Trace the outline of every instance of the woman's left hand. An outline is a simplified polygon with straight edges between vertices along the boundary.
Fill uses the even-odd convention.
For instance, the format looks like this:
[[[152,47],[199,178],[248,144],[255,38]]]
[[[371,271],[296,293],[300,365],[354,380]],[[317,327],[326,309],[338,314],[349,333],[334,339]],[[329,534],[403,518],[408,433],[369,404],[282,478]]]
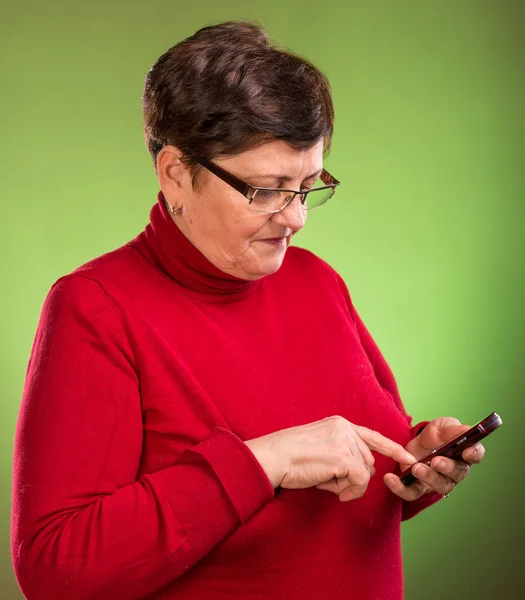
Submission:
[[[389,473],[384,476],[385,483],[393,493],[405,500],[412,501],[429,492],[437,492],[443,495],[447,494],[468,475],[471,464],[481,463],[485,453],[484,447],[478,443],[467,449],[462,454],[462,460],[454,460],[442,457],[433,458],[429,467],[422,463],[417,463],[412,469],[412,473],[419,479],[410,486],[405,486],[397,475]],[[419,460],[432,451],[455,437],[468,430],[470,426],[461,424],[457,419],[450,417],[443,417],[431,421],[418,436],[409,442],[405,449]],[[410,464],[401,465],[402,469],[409,468]]]

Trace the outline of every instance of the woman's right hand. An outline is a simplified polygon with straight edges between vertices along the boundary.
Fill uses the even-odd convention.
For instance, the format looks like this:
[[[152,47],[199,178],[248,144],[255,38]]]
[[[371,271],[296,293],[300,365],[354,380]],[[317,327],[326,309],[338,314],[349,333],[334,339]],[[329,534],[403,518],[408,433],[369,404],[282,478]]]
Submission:
[[[302,489],[312,487],[333,492],[344,502],[363,497],[370,479],[375,472],[373,450],[404,464],[417,462],[415,458],[404,450],[402,446],[373,430],[354,424],[339,416],[332,416],[322,420],[304,425],[282,430],[257,438],[245,442],[261,465],[274,487],[280,487],[290,489]]]

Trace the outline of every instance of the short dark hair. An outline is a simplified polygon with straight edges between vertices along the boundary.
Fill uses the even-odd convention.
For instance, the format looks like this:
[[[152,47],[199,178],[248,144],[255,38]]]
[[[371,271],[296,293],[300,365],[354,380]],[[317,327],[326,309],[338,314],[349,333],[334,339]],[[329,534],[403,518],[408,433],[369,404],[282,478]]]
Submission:
[[[333,131],[334,111],[330,86],[326,76],[305,58],[277,46],[271,42],[265,29],[258,24],[242,21],[230,21],[202,29],[171,48],[158,59],[147,74],[142,100],[145,140],[155,165],[158,153],[165,145],[176,145],[183,153],[184,159],[190,166],[195,185],[199,166],[194,159],[238,154],[267,142],[281,139],[297,150],[309,149],[323,138],[325,154],[329,150]]]

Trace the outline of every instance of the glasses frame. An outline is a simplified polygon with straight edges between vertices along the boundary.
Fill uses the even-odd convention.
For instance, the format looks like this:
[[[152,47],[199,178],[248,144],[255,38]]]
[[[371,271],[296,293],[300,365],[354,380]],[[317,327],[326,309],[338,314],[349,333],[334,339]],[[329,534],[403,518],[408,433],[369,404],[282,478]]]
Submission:
[[[249,204],[252,210],[263,213],[276,213],[280,212],[289,205],[298,194],[301,198],[301,203],[304,210],[313,210],[323,205],[334,195],[336,187],[340,185],[339,181],[324,169],[318,178],[326,185],[302,191],[280,188],[272,188],[253,186],[244,181],[210,161],[201,158],[194,160],[199,164],[215,175],[249,200]],[[258,191],[262,191],[289,192],[293,194],[280,209],[274,210],[259,210],[252,207],[252,203]],[[326,189],[332,189],[332,193],[322,205],[308,209],[305,205],[306,199],[309,193]]]

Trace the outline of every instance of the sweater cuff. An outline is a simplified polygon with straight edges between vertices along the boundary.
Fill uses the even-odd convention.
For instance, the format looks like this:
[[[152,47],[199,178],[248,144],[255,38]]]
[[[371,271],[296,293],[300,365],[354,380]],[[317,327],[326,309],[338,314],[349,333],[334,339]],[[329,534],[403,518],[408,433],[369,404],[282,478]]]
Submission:
[[[435,492],[431,492],[424,495],[418,499],[413,501],[403,501],[402,514],[402,520],[405,521],[412,518],[426,508],[434,504],[442,498],[441,494]],[[412,440],[418,436],[428,424],[430,421],[423,421],[412,427],[410,431],[410,439]]]
[[[237,514],[242,524],[248,521],[252,515],[274,496],[274,489],[272,485],[261,466],[247,446],[233,433],[223,428],[216,428],[214,436],[198,444],[191,449],[204,457],[221,483]]]
[[[423,510],[436,503],[442,499],[442,495],[437,492],[430,492],[425,494],[418,499],[413,501],[403,501],[402,512],[402,521],[408,520],[419,514]]]
[[[422,432],[424,428],[428,425],[429,421],[422,421],[411,428],[410,433],[410,440],[414,439],[416,437]]]
[[[184,451],[174,466],[143,477],[145,481],[151,480],[163,494],[173,511],[172,515],[178,522],[190,545],[185,550],[194,553],[193,561],[199,560],[225,538],[241,523],[245,522],[268,501],[273,497],[274,491],[262,468],[246,445],[231,432],[217,429],[211,437]]]

